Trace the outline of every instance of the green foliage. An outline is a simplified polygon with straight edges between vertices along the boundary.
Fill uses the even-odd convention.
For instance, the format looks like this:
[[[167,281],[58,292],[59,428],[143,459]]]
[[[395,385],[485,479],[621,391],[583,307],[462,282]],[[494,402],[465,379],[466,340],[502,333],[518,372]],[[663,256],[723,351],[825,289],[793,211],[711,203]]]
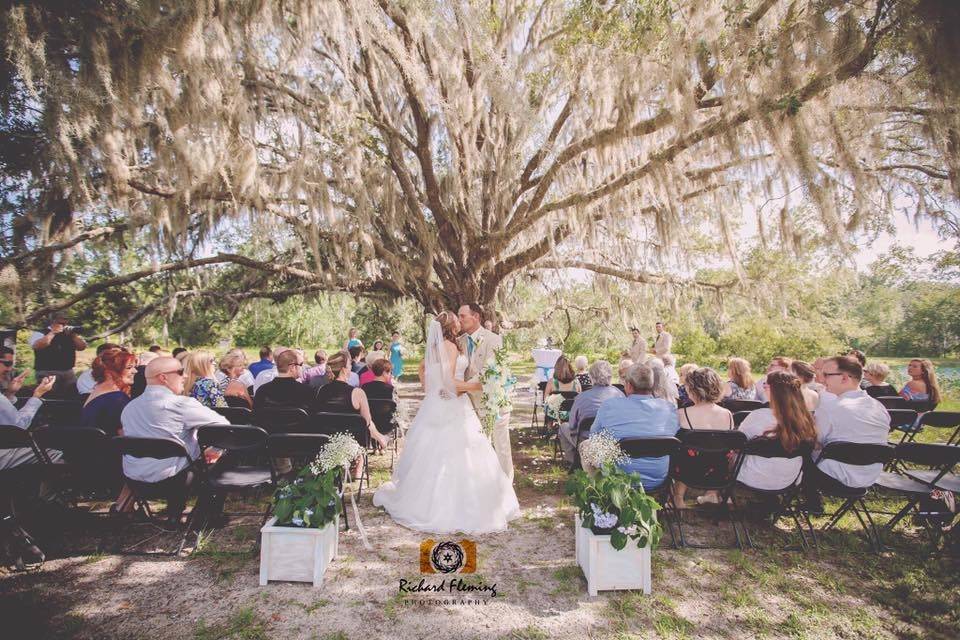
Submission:
[[[673,351],[682,355],[685,362],[694,362],[704,366],[716,365],[718,346],[716,340],[707,333],[701,325],[688,323],[681,327],[673,327],[674,342]]]
[[[719,353],[723,358],[737,356],[747,359],[755,369],[759,370],[767,364],[772,357],[780,355],[809,361],[819,356],[836,353],[842,345],[827,331],[804,323],[786,322],[778,326],[766,319],[758,317],[744,320],[720,336],[718,342]]]
[[[284,484],[276,492],[274,502],[274,512],[278,526],[299,526],[313,528],[322,528],[334,520],[342,511],[336,482],[343,470],[336,468],[316,475],[311,465],[306,465],[298,474],[297,478],[291,483]]]
[[[401,317],[396,308],[391,308],[372,302],[368,302],[357,307],[351,319],[352,326],[358,329],[360,338],[368,349],[372,348],[374,342],[378,339],[383,340],[385,345],[389,345],[392,332],[399,329],[401,322]]]
[[[644,492],[639,474],[625,472],[615,465],[607,463],[592,476],[581,470],[571,475],[566,484],[566,493],[571,496],[574,505],[579,511],[584,528],[595,527],[595,510],[615,515],[617,519],[615,527],[611,532],[611,545],[618,550],[622,550],[630,539],[635,540],[638,547],[656,547],[663,531],[656,514],[660,507],[656,501]]]

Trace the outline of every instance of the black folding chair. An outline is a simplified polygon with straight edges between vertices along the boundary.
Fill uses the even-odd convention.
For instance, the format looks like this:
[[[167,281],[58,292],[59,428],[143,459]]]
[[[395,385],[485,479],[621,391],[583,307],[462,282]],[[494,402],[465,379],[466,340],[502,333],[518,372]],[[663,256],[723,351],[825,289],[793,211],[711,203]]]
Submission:
[[[396,421],[397,403],[390,399],[368,398],[368,402],[372,418],[378,430],[384,434],[393,434],[393,450],[391,453],[391,469],[393,466],[394,457],[398,454],[399,450],[398,445],[399,440],[403,435]]]
[[[17,498],[31,494],[43,479],[43,465],[48,461],[36,444],[28,431],[13,425],[0,425],[0,451],[24,450],[24,459],[21,464],[0,471],[0,527],[1,539],[13,543],[19,537],[36,555],[41,566],[45,558],[30,533],[23,528],[18,519],[16,505]],[[17,570],[23,570],[27,568],[21,557],[15,558]],[[12,543],[9,548],[14,548]]]
[[[272,465],[233,464],[232,460],[234,456],[255,458],[258,454],[265,453],[268,435],[263,429],[254,426],[222,425],[211,424],[198,427],[197,436],[200,447],[204,451],[209,447],[215,447],[224,451],[221,461],[212,467],[208,466],[204,455],[199,458],[199,465],[202,471],[198,488],[199,500],[204,501],[205,506],[213,505],[215,496],[224,498],[231,493],[243,494],[254,493],[266,487],[274,487],[275,477]],[[272,501],[264,512],[223,512],[224,516],[262,515],[261,527],[266,523],[272,508]],[[200,528],[201,531],[206,524],[206,517]],[[208,509],[202,512],[208,514]]]
[[[38,447],[45,452],[52,450],[62,452],[62,460],[55,463],[51,462],[49,454],[45,456],[45,479],[53,490],[75,508],[79,497],[93,493],[99,495],[111,494],[115,496],[123,484],[121,460],[109,438],[103,430],[89,427],[60,427],[38,429],[33,435]]]
[[[750,415],[751,411],[738,411],[733,414],[733,419],[735,427],[739,427],[748,416]]]
[[[587,439],[596,417],[588,417],[578,421],[574,435],[574,462],[570,470],[571,472],[582,468],[582,464],[580,456],[579,447],[582,442]]]
[[[77,397],[66,399],[44,399],[32,423],[34,427],[48,426],[52,427],[75,426],[80,424],[82,405]]]
[[[541,407],[545,399],[544,396],[545,390],[547,383],[546,381],[542,381],[537,384],[537,389],[534,393],[533,408],[531,419],[531,427],[536,427],[540,425],[538,411]]]
[[[805,481],[812,481],[822,495],[845,500],[822,531],[831,530],[848,511],[853,511],[861,525],[872,548],[878,553],[882,545],[882,540],[864,500],[871,487],[851,487],[831,477],[806,478]],[[888,444],[835,441],[826,444],[817,460],[817,464],[827,460],[833,460],[840,463],[857,466],[886,465],[894,455],[895,446]]]
[[[569,413],[574,403],[577,392],[560,392],[564,397],[560,405],[558,410],[561,415],[565,413],[569,416]],[[557,420],[557,428],[554,434],[553,442],[554,454],[554,458],[562,457],[562,451],[560,443],[560,438],[559,431],[562,426],[563,422]],[[568,397],[568,394],[572,394],[572,397]]]
[[[229,396],[224,396],[229,408],[240,408],[249,409],[249,404],[245,398],[233,395],[227,395]]]
[[[274,485],[278,482],[279,474],[274,466],[274,461],[278,458],[292,458],[313,459],[329,441],[329,435],[314,433],[303,433],[291,434],[286,433],[282,434],[269,434],[267,441],[267,450],[271,463]],[[342,473],[337,481],[337,485],[340,497],[344,520],[344,529],[349,530],[343,485]]]
[[[806,511],[801,506],[801,491],[799,481],[802,474],[802,463],[796,475],[787,486],[775,490],[753,487],[737,479],[736,488],[743,488],[754,494],[777,500],[777,510],[773,512],[771,522],[772,526],[782,517],[788,516],[793,520],[800,535],[801,545],[806,550],[808,544],[803,525],[805,524],[810,534],[812,543],[816,546],[816,540],[813,533],[813,526]],[[743,450],[744,461],[748,455],[771,459],[803,459],[812,453],[813,443],[802,443],[794,452],[787,452],[778,438],[758,437],[748,441]],[[754,546],[744,517],[739,520],[748,544],[752,549]],[[741,512],[746,511],[742,507]]]
[[[362,491],[364,478],[368,487],[370,483],[368,451],[372,444],[369,428],[364,418],[358,414],[326,412],[317,412],[309,418],[302,433],[315,433],[331,436],[338,433],[346,433],[352,436],[364,450],[363,457],[363,470],[358,485],[358,497],[362,497]]]
[[[262,428],[269,434],[278,433],[302,433],[308,417],[307,412],[298,408],[271,408],[256,409],[253,415],[253,424]]]
[[[226,418],[234,425],[255,425],[256,423],[253,411],[245,407],[234,407],[215,407],[213,410]]]
[[[921,414],[916,429],[910,435],[908,442],[913,441],[917,435],[926,427],[941,429],[948,429],[953,430],[946,443],[950,445],[960,445],[960,412],[934,411]]]
[[[883,472],[874,485],[886,492],[900,494],[906,498],[906,503],[885,526],[890,531],[906,516],[912,511],[917,515],[919,521],[931,537],[932,542],[936,543],[943,532],[937,529],[919,509],[920,500],[936,489],[951,491],[960,491],[960,478],[949,473],[960,461],[960,447],[943,444],[903,443],[896,446],[895,456],[899,472]],[[930,468],[926,470],[905,469],[904,464],[918,465]]]
[[[738,548],[743,549],[743,541],[736,517],[738,513],[734,491],[736,480],[743,457],[743,452],[747,439],[744,433],[734,430],[721,431],[709,430],[694,430],[682,429],[677,434],[680,444],[671,461],[671,481],[679,481],[690,487],[700,490],[713,490],[718,492],[720,496],[719,510],[731,524]],[[694,465],[686,464],[690,451],[698,455],[726,456],[727,468],[710,478]],[[680,546],[687,546],[682,527],[682,513],[677,509],[677,519],[680,542]],[[688,545],[699,548],[705,548],[698,545]]]
[[[135,458],[165,459],[170,458],[185,458],[187,462],[187,469],[197,475],[202,472],[197,462],[190,457],[183,443],[176,440],[122,436],[115,436],[112,440],[118,453]],[[167,482],[170,478],[157,482],[148,482],[132,479],[123,474],[134,497],[135,503],[144,513],[150,521],[158,520],[149,507],[148,499],[165,499],[169,496],[170,488]],[[179,555],[184,546],[197,511],[198,503],[189,513],[188,520],[177,550],[168,555]],[[185,500],[189,498],[191,486],[185,486]],[[168,517],[176,517],[178,522],[181,514],[168,514]]]
[[[766,403],[760,401],[754,400],[728,399],[723,399],[719,404],[733,413],[742,412],[749,412],[757,409],[767,407]]]
[[[681,443],[676,437],[658,437],[654,438],[634,437],[619,439],[619,446],[630,459],[656,458],[674,455]],[[649,494],[653,496],[660,502],[663,512],[670,516],[670,520],[679,520],[672,501],[672,479],[668,471],[667,477],[660,486],[644,490]],[[668,523],[668,532],[671,538],[672,545],[676,548],[677,544],[672,524]]]
[[[908,402],[900,396],[880,396],[876,398],[886,409],[909,409]]]
[[[889,425],[891,432],[895,430],[903,432],[903,438],[906,438],[909,433],[917,430],[917,421],[918,415],[916,411],[909,409],[887,409],[890,419]]]

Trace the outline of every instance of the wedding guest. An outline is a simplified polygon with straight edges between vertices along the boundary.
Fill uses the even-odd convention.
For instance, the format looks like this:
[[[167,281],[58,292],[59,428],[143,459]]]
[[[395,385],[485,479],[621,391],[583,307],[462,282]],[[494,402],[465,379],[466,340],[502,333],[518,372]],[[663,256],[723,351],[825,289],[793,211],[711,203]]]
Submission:
[[[227,384],[228,373],[224,366],[227,358],[230,358],[231,368],[239,367],[239,370],[233,371],[232,378],[237,380],[244,388],[252,386],[255,380],[254,376],[247,370],[247,360],[246,355],[242,349],[235,348],[228,351],[221,360],[218,368],[215,374],[215,378],[220,385],[225,388]]]
[[[680,382],[679,375],[675,367],[676,360],[674,355],[668,353],[661,357],[664,367],[664,371],[668,381],[675,386],[679,386]]]
[[[826,390],[837,398],[828,402],[822,402],[815,415],[818,437],[818,449],[834,441],[883,444],[887,442],[889,430],[889,414],[882,404],[859,387],[863,369],[855,358],[840,356],[826,360],[823,367]],[[804,470],[804,487],[809,508],[815,513],[822,511],[817,488],[837,480],[850,487],[870,487],[882,471],[883,464],[866,465],[850,465],[832,460],[825,460]]]
[[[123,435],[121,416],[123,410],[130,401],[130,393],[137,368],[137,359],[135,355],[116,346],[102,351],[92,364],[91,370],[96,383],[81,410],[80,426],[101,429],[110,437]],[[123,513],[134,510],[133,496],[128,486],[124,484],[113,505],[115,511]],[[118,455],[115,460],[115,477],[122,478],[122,464]]]
[[[386,449],[387,439],[377,429],[372,420],[367,397],[363,390],[350,385],[347,380],[349,370],[350,356],[348,352],[340,351],[329,358],[327,363],[330,382],[317,391],[317,406],[320,411],[343,413],[355,413],[360,415],[365,419],[372,439],[378,443],[382,448]],[[354,478],[361,469],[354,468]]]
[[[130,394],[131,398],[136,398],[140,396],[147,386],[147,382],[145,373],[147,367],[152,361],[158,357],[154,352],[146,351],[139,355],[137,364],[137,368]]]
[[[5,394],[0,395],[0,424],[16,426],[22,429],[28,429],[38,410],[42,405],[42,397],[51,391],[55,383],[54,375],[42,378],[23,407],[18,410],[11,401],[21,389],[25,379],[30,372],[29,368],[9,381]],[[0,471],[25,464],[35,464],[39,462],[31,448],[0,449]],[[7,374],[13,365],[13,359],[8,356],[0,360],[0,373]],[[50,457],[60,460],[60,453],[47,450]]]
[[[253,401],[248,392],[248,385],[252,387],[253,379],[249,380],[249,385],[244,377],[250,375],[245,366],[245,356],[233,350],[225,355],[220,361],[219,368],[223,375],[223,379],[218,384],[228,405],[230,405],[230,398],[237,398],[247,408],[253,408]]]
[[[875,398],[884,396],[890,397],[899,395],[895,387],[887,382],[887,378],[890,373],[890,367],[883,363],[873,362],[864,368],[864,376],[868,383],[864,390],[871,396]]]
[[[814,412],[817,408],[820,402],[820,397],[818,393],[809,386],[814,382],[815,376],[815,372],[811,364],[798,360],[793,360],[790,366],[790,372],[794,374],[801,382],[801,391],[807,408],[810,412]]]
[[[678,392],[678,407],[689,406],[692,402],[689,398],[685,386],[686,376],[691,372],[699,368],[699,365],[692,363],[686,363],[680,367],[678,374],[679,379]]]
[[[95,381],[95,385],[81,410],[80,421],[81,426],[102,429],[108,436],[123,435],[120,418],[122,411],[130,400],[130,393],[137,368],[137,359],[135,355],[118,347],[113,347],[102,351],[93,362],[91,369]]]
[[[182,365],[189,354],[188,350],[184,349],[175,355],[172,356]]]
[[[189,350],[182,346],[178,346],[173,349],[171,353],[172,357],[179,359],[180,354],[188,352]]]
[[[652,370],[654,375],[654,387],[652,393],[654,397],[663,399],[676,405],[679,397],[679,393],[676,385],[672,383],[667,374],[662,359],[655,357],[650,357],[646,362]]]
[[[363,347],[363,343],[358,337],[358,328],[350,328],[348,334],[348,338],[344,345],[344,349],[350,349],[356,347]]]
[[[790,371],[791,359],[783,356],[776,356],[771,359],[766,370],[764,378],[758,381],[755,386],[756,390],[756,399],[762,402],[767,402],[767,398],[765,394],[765,388],[763,384],[766,375],[779,371]]]
[[[632,338],[631,345],[628,350],[628,358],[633,363],[642,363],[646,361],[647,355],[647,343],[636,326],[630,329]]]
[[[384,348],[384,343],[383,341],[378,339],[374,343],[371,352],[382,352]]]
[[[76,352],[86,350],[87,344],[74,328],[68,325],[66,317],[61,314],[52,316],[48,327],[33,332],[28,341],[34,352],[34,364],[37,379],[54,376],[56,381],[50,397],[73,395],[76,390],[76,376],[74,370],[76,362]]]
[[[774,372],[767,377],[766,385],[771,407],[753,410],[738,428],[751,440],[757,438],[773,438],[779,440],[784,450],[792,454],[804,443],[814,444],[817,438],[817,432],[813,417],[807,408],[806,399],[802,393],[802,379],[790,372]],[[769,458],[749,455],[744,458],[737,479],[748,487],[764,490],[780,490],[785,488],[797,478],[803,463],[802,458]]]
[[[351,359],[351,371],[358,374],[366,367],[364,360],[364,348],[361,346],[354,346],[347,350]]]
[[[155,357],[146,367],[145,373],[147,385],[142,395],[130,401],[120,415],[124,436],[175,440],[183,443],[190,458],[195,459],[201,454],[196,435],[197,426],[211,424],[228,425],[229,421],[219,414],[204,406],[194,398],[183,395],[184,381],[184,369],[174,357]],[[135,492],[144,482],[167,493],[167,518],[172,525],[178,523],[186,502],[188,489],[193,480],[188,461],[185,457],[158,459],[123,456],[123,472]]]
[[[263,346],[259,351],[260,360],[249,365],[249,369],[251,374],[255,379],[262,371],[274,368],[274,354],[272,349],[268,346]]]
[[[657,322],[655,325],[656,336],[654,341],[653,352],[657,357],[664,359],[664,356],[671,352],[672,344],[672,335],[665,331],[665,326],[663,322]]]
[[[317,389],[298,382],[304,363],[303,357],[297,350],[287,349],[276,356],[277,373],[276,377],[262,385],[257,391],[254,398],[254,409],[259,410],[267,408],[299,408],[311,413],[317,411]]]
[[[93,369],[92,366],[81,373],[77,378],[76,386],[78,394],[83,395],[90,394],[97,383],[93,375]],[[120,348],[120,345],[108,342],[102,344],[97,347],[95,357],[99,357],[106,350],[111,349]]]
[[[678,428],[683,429],[712,430],[734,430],[733,416],[731,412],[717,404],[722,398],[722,382],[718,374],[712,369],[705,367],[694,370],[686,376],[686,391],[693,405],[681,409],[678,415]],[[724,476],[727,470],[727,459],[725,453],[711,454],[688,450],[685,455],[677,455],[675,465],[676,473],[691,473],[693,469],[699,470],[699,475],[711,478]],[[674,484],[673,503],[679,509],[684,508],[686,485],[679,481]],[[709,491],[696,499],[698,504],[710,503],[715,504],[719,503],[719,494],[715,491]]]
[[[401,342],[401,337],[399,331],[394,331],[392,335],[390,350],[390,358],[394,376],[399,379],[403,372],[403,348]]]
[[[361,384],[361,388],[367,396],[368,399],[383,399],[396,401],[396,392],[392,377],[392,365],[389,360],[382,358],[371,363],[370,367],[373,378],[365,383]]]
[[[315,366],[305,369],[302,375],[301,382],[308,384],[317,388],[325,384],[326,378],[326,370],[327,352],[319,348],[314,355]],[[312,381],[317,378],[321,378],[325,381],[320,384],[313,384]]]
[[[908,401],[917,402],[926,412],[933,409],[941,402],[941,395],[933,363],[927,359],[911,359],[908,365],[907,372],[911,379],[901,390],[900,395]]]
[[[280,354],[290,349],[286,347],[276,347],[272,353],[271,365],[269,368],[263,369],[256,375],[253,386],[254,388],[254,396],[259,391],[260,387],[274,379],[277,375],[278,371],[275,363]]]
[[[846,355],[855,359],[859,362],[862,368],[865,368],[867,364],[867,359],[865,354],[863,351],[856,349],[851,349],[844,355]],[[865,376],[861,383],[861,388],[865,389],[868,385],[868,381],[867,381]]]
[[[366,383],[374,379],[375,375],[372,370],[372,364],[378,360],[385,359],[386,355],[382,350],[374,350],[367,353],[364,359],[364,363],[365,365],[357,375],[361,386]]]
[[[491,320],[485,320],[483,324],[484,328],[485,328],[489,331],[494,332],[494,322]]]
[[[553,377],[548,381],[544,391],[544,397],[549,399],[551,395],[563,392],[580,392],[580,387],[573,369],[566,357],[561,355],[557,360],[554,366]],[[568,420],[568,411],[555,411],[550,404],[545,401],[544,408],[545,417],[551,421],[564,422]]]
[[[559,426],[560,443],[565,461],[569,464],[575,463],[575,449],[580,444],[577,440],[578,426],[585,419],[594,418],[601,405],[610,398],[624,398],[624,394],[618,388],[611,386],[612,376],[612,368],[608,361],[600,360],[592,365],[589,370],[589,376],[594,385],[579,393],[575,399],[569,413],[568,421]],[[580,436],[580,440],[584,439],[588,434],[584,431]]]
[[[183,364],[185,371],[184,389],[183,394],[199,401],[203,406],[212,408],[228,406],[222,390],[215,378],[216,362],[211,353],[203,350],[190,352]]]
[[[628,437],[665,437],[675,435],[678,429],[676,405],[653,396],[654,382],[653,371],[647,364],[635,364],[625,373],[626,398],[610,398],[600,406],[590,432],[591,437],[599,433],[607,433],[617,440]],[[663,484],[669,470],[669,456],[653,458],[630,459],[618,466],[628,473],[638,473],[645,491],[653,491]]]
[[[155,354],[159,356],[163,353],[163,348],[159,345],[154,344],[148,348],[148,351]]]
[[[574,360],[574,367],[576,374],[577,381],[579,382],[581,391],[585,391],[591,388],[593,384],[590,376],[587,370],[588,365],[588,361],[587,357],[583,355],[579,355]]]
[[[751,374],[750,364],[746,359],[734,357],[728,360],[727,367],[727,381],[724,388],[724,398],[734,400],[757,400],[756,384]]]
[[[618,367],[618,378],[621,384],[625,386],[625,377],[628,370],[635,364],[634,361],[628,358],[624,358],[619,361]]]
[[[9,367],[3,367],[0,373],[0,393],[6,394],[9,385],[13,378],[13,368],[16,358],[14,349],[7,346],[0,346],[0,361],[11,363]]]

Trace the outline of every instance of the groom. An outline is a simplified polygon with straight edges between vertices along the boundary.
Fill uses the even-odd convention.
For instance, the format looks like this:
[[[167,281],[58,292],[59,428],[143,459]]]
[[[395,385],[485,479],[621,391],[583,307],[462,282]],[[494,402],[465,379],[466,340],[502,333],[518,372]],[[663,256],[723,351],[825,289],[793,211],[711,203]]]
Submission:
[[[468,365],[464,375],[466,382],[477,379],[481,370],[493,359],[495,351],[502,347],[502,337],[482,326],[482,309],[476,302],[460,306],[458,313],[459,320],[463,334],[458,338],[462,352],[467,355]],[[503,470],[512,483],[514,474],[509,433],[510,413],[499,415],[492,434],[493,445]],[[475,409],[479,409],[482,403],[482,392],[470,392],[469,396]]]

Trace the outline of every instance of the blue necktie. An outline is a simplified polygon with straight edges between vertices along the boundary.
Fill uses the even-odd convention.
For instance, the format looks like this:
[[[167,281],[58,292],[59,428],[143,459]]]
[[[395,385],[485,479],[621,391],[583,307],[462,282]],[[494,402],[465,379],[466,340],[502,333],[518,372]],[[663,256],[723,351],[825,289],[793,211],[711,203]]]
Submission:
[[[467,354],[468,358],[472,357],[472,355],[474,348],[474,341],[472,337],[473,336],[468,336],[468,345]]]

